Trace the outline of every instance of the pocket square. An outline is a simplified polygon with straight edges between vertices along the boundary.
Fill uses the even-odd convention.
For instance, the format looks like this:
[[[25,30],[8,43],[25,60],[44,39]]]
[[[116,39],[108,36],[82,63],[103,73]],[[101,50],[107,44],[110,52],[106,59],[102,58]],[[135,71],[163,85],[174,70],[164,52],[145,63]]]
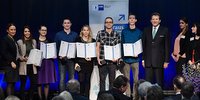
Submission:
[[[159,37],[166,37],[164,35],[160,35]]]

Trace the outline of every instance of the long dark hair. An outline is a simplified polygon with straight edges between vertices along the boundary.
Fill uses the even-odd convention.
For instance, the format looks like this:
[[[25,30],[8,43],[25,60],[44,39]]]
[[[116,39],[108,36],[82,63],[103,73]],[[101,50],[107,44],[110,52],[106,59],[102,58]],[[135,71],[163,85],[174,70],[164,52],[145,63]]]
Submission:
[[[200,24],[198,23],[193,23],[192,27],[196,27],[195,26],[197,27],[197,31],[196,35],[199,36],[200,36]]]
[[[26,43],[25,38],[24,31],[26,28],[29,29],[30,33],[30,36],[28,41],[32,42],[30,43],[33,44],[32,37],[32,33],[30,27],[26,25],[27,26],[24,26],[23,30],[22,39],[23,43]]]
[[[188,19],[185,17],[183,17],[179,20],[181,20],[185,23],[187,24],[186,28],[182,29],[180,29],[180,33],[181,31],[183,35],[186,35],[188,31]]]

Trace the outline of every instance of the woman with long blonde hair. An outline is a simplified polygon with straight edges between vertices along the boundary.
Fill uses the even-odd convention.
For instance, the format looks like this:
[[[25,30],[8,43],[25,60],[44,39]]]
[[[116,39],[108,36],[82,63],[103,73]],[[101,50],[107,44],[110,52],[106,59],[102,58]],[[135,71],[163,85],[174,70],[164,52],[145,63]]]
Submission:
[[[78,73],[78,79],[80,83],[80,94],[88,97],[89,99],[89,93],[90,83],[90,79],[93,68],[94,60],[94,58],[77,58],[75,62],[76,62],[75,67],[76,70],[78,66],[79,67],[80,67],[81,70]],[[76,39],[76,42],[85,43],[90,43],[95,42],[95,39],[92,38],[92,34],[91,29],[88,25],[84,25],[81,30],[80,35],[81,36]]]

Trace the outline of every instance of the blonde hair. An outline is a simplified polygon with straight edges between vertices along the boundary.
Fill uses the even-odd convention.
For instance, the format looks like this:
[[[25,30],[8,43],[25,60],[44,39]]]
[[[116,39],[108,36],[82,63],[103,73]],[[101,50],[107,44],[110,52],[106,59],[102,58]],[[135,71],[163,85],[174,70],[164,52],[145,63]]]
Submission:
[[[80,36],[82,39],[83,35],[83,31],[84,27],[87,27],[89,31],[88,40],[87,42],[92,42],[92,33],[91,29],[89,25],[84,25],[81,29]]]

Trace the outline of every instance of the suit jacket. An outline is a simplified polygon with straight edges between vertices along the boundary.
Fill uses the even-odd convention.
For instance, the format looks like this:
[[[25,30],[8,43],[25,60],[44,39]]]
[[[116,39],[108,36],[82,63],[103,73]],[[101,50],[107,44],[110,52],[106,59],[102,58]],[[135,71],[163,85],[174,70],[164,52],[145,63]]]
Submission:
[[[169,29],[161,26],[160,25],[155,36],[153,40],[152,35],[152,27],[148,27],[144,29],[143,34],[142,40],[143,42],[143,59],[145,63],[145,67],[152,67],[150,66],[155,67],[162,68],[164,63],[165,62],[169,62],[170,56],[170,35],[168,30]]]
[[[24,43],[23,42],[21,39],[17,41],[19,48],[19,57],[21,58],[25,56],[26,54],[26,44]],[[20,61],[19,74],[20,75],[27,75],[27,66],[26,62],[22,61]],[[32,45],[35,50],[37,43],[36,45],[36,40],[34,39],[32,40],[33,44]],[[37,74],[37,71],[36,66],[33,66],[33,73],[36,74]]]
[[[15,62],[16,65],[17,63],[18,49],[17,45],[14,39],[13,39],[9,36],[8,35],[4,37],[1,42],[1,49],[2,59],[3,65],[7,66],[11,66],[11,62]]]

